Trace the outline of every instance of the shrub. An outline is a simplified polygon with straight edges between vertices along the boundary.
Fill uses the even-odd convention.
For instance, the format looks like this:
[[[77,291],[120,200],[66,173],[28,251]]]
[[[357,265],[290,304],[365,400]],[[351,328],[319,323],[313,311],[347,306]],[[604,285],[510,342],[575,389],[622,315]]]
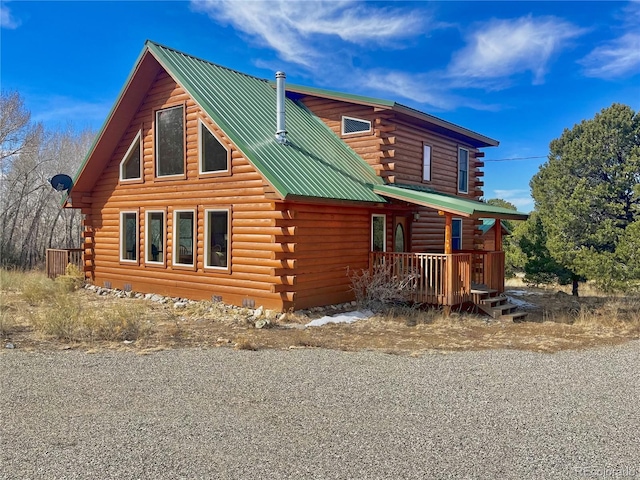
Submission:
[[[387,262],[377,266],[371,270],[364,269],[360,272],[354,272],[351,276],[351,287],[359,307],[379,311],[385,306],[397,304],[406,304],[409,300],[413,291],[413,276],[409,273],[397,274],[393,274],[391,262]]]

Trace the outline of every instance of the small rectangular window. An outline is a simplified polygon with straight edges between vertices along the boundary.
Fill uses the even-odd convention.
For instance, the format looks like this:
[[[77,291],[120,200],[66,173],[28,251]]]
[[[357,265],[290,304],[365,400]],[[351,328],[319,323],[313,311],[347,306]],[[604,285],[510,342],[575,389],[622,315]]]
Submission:
[[[165,215],[164,211],[147,211],[145,224],[146,228],[145,238],[146,248],[146,256],[145,261],[148,263],[155,263],[164,264],[165,226]]]
[[[156,176],[161,177],[161,176],[184,175],[184,110],[183,106],[177,106],[157,111],[155,128],[156,138]]]
[[[462,250],[462,219],[452,219],[452,250]]]
[[[194,250],[195,244],[194,238],[195,236],[195,211],[174,211],[173,248],[173,263],[177,265],[188,266],[193,266],[195,258]]]
[[[138,213],[134,211],[120,213],[120,261],[125,262],[137,263],[138,259]]]
[[[469,154],[468,150],[459,147],[458,166],[458,193],[468,193],[468,187],[469,161]]]
[[[423,181],[431,181],[431,146],[427,145],[423,145]]]
[[[371,250],[375,252],[376,251],[382,252],[386,251],[386,216],[383,214],[372,214],[371,233]]]
[[[120,163],[120,180],[138,180],[142,178],[141,165],[142,165],[141,158],[141,131],[139,131],[132,142]]]
[[[359,119],[350,117],[342,116],[342,134],[367,133],[371,131],[371,122],[367,120]]]
[[[224,171],[228,171],[229,157],[229,152],[216,136],[210,130],[201,120],[199,132],[200,138],[200,173],[208,173]]]
[[[229,210],[205,210],[205,230],[206,234],[205,243],[205,263],[206,267],[221,268],[226,269],[229,265]]]

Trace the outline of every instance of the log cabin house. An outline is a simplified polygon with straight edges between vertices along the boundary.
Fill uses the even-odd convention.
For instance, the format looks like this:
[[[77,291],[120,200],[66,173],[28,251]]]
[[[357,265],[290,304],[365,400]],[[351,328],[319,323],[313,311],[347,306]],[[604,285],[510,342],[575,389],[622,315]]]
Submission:
[[[524,214],[482,203],[482,148],[496,146],[499,142],[449,122],[393,102],[300,86],[276,87],[277,82],[252,77],[148,41],[79,171],[64,206],[81,209],[84,216],[83,264],[87,280],[104,287],[283,310],[300,309],[353,300],[349,273],[385,264],[393,266],[391,274],[415,274],[415,300],[440,305],[455,305],[472,300],[472,285],[484,285],[500,292],[504,287],[504,252],[478,250],[480,218],[527,218]],[[276,105],[286,113],[276,118]]]

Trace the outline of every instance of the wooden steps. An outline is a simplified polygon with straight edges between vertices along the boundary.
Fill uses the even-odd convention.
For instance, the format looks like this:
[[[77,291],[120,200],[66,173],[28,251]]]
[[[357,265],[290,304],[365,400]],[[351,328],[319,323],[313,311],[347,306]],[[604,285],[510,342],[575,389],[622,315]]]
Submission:
[[[496,290],[490,289],[483,285],[474,285],[471,290],[472,298],[474,303],[478,309],[495,319],[517,322],[524,321],[528,314],[519,310],[519,306],[509,303],[508,297],[501,294]]]

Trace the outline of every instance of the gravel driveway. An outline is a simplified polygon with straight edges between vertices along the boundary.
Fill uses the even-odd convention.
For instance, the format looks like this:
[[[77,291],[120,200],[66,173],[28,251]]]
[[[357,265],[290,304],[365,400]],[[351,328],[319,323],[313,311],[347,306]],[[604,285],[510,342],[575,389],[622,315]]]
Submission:
[[[172,350],[143,355],[127,352],[84,353],[75,351],[31,353],[17,350],[0,353],[0,477],[8,479],[62,478],[129,479],[197,478],[248,479],[308,478],[329,479],[467,478],[494,479],[640,478],[640,341],[621,346],[584,351],[543,354],[514,351],[489,351],[426,355],[418,359],[377,353],[350,353],[317,349],[292,350],[234,351],[226,348]]]

